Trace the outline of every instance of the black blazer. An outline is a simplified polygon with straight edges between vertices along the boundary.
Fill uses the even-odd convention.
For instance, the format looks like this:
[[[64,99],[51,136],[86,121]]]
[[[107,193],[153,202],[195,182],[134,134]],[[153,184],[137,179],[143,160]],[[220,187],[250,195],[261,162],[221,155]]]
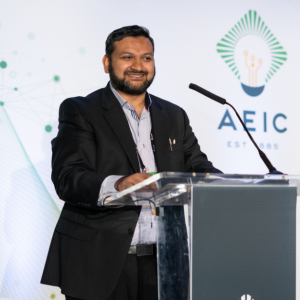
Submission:
[[[52,180],[58,195],[65,203],[53,235],[42,278],[41,283],[61,287],[62,293],[77,298],[87,300],[98,300],[107,299],[113,291],[117,283],[125,261],[140,211],[140,206],[129,207],[120,209],[109,209],[98,207],[97,202],[101,185],[104,179],[110,175],[128,175],[140,172],[134,142],[123,109],[107,84],[106,88],[95,91],[86,97],[76,97],[67,99],[61,103],[59,114],[59,131],[57,136],[52,142],[53,155],[52,160]],[[150,110],[155,149],[155,159],[158,172],[170,171],[179,172],[219,172],[201,151],[186,114],[184,110],[174,104],[151,95],[152,103]],[[170,151],[169,138],[176,139],[176,143]]]

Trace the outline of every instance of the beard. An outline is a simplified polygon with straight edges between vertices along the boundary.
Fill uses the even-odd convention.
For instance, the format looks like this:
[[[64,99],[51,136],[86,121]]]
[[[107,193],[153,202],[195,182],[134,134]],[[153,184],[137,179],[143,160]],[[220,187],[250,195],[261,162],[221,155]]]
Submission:
[[[131,95],[140,95],[146,92],[146,91],[152,83],[154,79],[155,75],[155,68],[154,70],[154,74],[152,78],[148,80],[148,72],[146,71],[139,71],[132,69],[129,71],[125,71],[123,75],[123,78],[118,78],[114,71],[114,70],[111,63],[109,65],[109,74],[112,85],[115,89]],[[130,74],[128,73],[142,74],[146,76],[146,80],[144,81],[142,85],[138,86],[131,85],[129,81],[127,81],[125,75]]]

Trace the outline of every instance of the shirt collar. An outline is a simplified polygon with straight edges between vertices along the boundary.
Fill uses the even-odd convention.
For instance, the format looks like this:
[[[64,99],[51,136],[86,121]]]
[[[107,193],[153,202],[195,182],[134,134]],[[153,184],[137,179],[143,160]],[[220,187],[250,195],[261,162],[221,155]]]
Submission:
[[[149,111],[149,109],[152,103],[152,100],[149,94],[146,92],[145,105],[146,110]]]
[[[128,103],[117,91],[112,85],[109,81],[110,87],[113,93],[119,102],[122,107]],[[146,94],[145,103],[145,107],[148,112],[149,110],[149,109],[152,103],[152,100],[149,94],[147,92]]]

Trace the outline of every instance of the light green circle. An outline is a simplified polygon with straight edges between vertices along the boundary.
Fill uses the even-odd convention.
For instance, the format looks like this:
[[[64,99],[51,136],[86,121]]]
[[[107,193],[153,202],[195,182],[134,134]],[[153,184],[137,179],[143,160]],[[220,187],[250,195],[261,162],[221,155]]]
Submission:
[[[11,78],[15,78],[17,75],[18,74],[14,71],[11,71],[9,74]]]
[[[4,69],[7,67],[7,63],[5,61],[1,61],[0,63],[0,67]]]
[[[36,36],[32,33],[30,33],[27,35],[28,39],[33,40],[35,37]]]
[[[16,91],[19,89],[16,87],[13,89]]]
[[[51,132],[52,130],[52,126],[50,125],[46,125],[45,128],[46,132]]]
[[[85,54],[86,53],[86,49],[82,47],[80,48],[79,49],[79,53],[81,54]]]
[[[4,102],[0,101],[0,106],[4,106]]]
[[[60,81],[60,77],[57,75],[56,74],[53,78],[53,79],[55,82],[59,82]]]

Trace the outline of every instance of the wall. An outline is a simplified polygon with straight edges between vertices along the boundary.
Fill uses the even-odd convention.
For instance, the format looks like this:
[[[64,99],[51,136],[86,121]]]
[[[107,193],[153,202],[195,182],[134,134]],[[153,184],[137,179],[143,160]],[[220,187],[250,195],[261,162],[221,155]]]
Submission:
[[[298,91],[300,59],[299,51],[300,11],[299,1],[293,0],[286,1],[270,0],[249,2],[236,0],[220,1],[147,1],[143,0],[113,1],[74,0],[70,1],[2,0],[0,15],[0,224],[0,299],[18,299],[26,297],[32,299],[61,299],[58,288],[41,286],[39,282],[44,262],[54,227],[63,203],[56,195],[50,179],[51,140],[57,134],[57,121],[59,105],[65,98],[79,95],[83,96],[106,85],[109,79],[103,71],[101,60],[104,53],[104,45],[107,35],[115,29],[127,25],[138,24],[149,28],[155,41],[155,53],[157,76],[149,91],[153,94],[180,105],[188,113],[192,126],[202,148],[214,165],[227,173],[262,174],[267,172],[254,147],[249,140],[231,109],[210,100],[188,88],[189,83],[193,82],[225,98],[235,106],[247,123],[256,141],[268,156],[276,168],[289,174],[300,174],[300,161],[297,157],[300,150],[300,142],[298,138],[300,109]]]

